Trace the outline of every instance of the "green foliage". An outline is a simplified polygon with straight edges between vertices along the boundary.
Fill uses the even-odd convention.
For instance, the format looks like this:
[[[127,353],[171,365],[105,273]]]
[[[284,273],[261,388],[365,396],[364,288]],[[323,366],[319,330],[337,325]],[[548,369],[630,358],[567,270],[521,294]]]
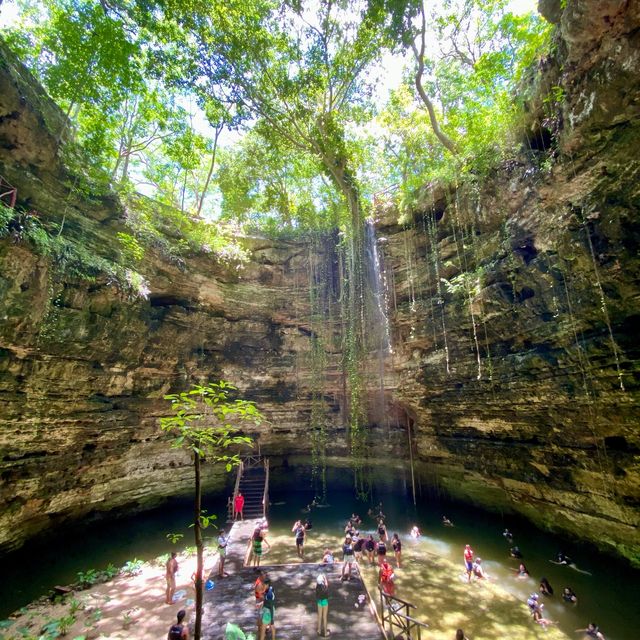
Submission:
[[[166,533],[166,537],[172,544],[176,544],[179,541],[184,537],[184,535],[179,533],[168,533],[167,535]]]
[[[204,529],[208,528],[210,526],[217,526],[213,523],[217,520],[217,515],[213,514],[207,516],[207,510],[200,510],[199,523],[201,528]],[[190,528],[195,527],[194,523],[189,525]],[[230,469],[229,465],[227,465],[227,471],[231,470]]]
[[[47,621],[41,628],[41,634],[48,640],[49,638],[53,640],[61,636],[65,636],[68,632],[70,628],[76,621],[75,615],[68,615],[60,618]]]
[[[136,263],[143,259],[144,255],[144,249],[135,237],[128,233],[118,232],[117,235],[121,245],[121,251],[124,261],[131,263]]]
[[[231,446],[251,444],[251,439],[245,436],[237,435],[239,425],[248,422],[260,424],[262,416],[253,402],[240,399],[231,400],[230,394],[237,389],[228,382],[221,381],[204,385],[196,385],[188,391],[165,396],[171,403],[173,415],[161,419],[161,429],[173,436],[172,448],[185,448],[200,458],[206,457],[224,463],[228,471],[239,462],[238,453],[227,453]]]
[[[139,575],[142,571],[142,569],[144,562],[138,559],[132,559],[134,560],[127,561],[121,570],[122,574],[128,577]]]
[[[77,575],[78,581],[80,588],[85,589],[91,587],[99,581],[99,572],[94,569],[90,569],[83,572],[78,572]]]

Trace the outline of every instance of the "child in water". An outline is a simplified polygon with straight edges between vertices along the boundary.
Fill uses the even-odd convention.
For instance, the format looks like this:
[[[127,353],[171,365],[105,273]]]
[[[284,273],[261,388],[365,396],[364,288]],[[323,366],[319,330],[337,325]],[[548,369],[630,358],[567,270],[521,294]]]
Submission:
[[[419,529],[415,524],[411,530],[410,535],[415,539],[419,538],[421,534]]]

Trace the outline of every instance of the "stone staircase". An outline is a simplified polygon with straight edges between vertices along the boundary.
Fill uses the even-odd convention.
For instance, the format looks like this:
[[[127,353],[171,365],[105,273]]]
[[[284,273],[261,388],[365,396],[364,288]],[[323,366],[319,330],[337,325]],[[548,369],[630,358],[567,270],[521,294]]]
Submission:
[[[266,512],[263,502],[265,494],[265,484],[267,480],[267,476],[265,468],[261,465],[244,470],[239,482],[239,492],[245,497],[244,512],[244,519],[263,518]]]

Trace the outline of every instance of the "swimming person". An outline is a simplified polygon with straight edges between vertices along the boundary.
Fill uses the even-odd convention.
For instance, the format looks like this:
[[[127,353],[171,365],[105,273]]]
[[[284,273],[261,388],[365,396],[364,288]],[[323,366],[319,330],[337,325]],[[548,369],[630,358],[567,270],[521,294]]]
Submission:
[[[534,620],[534,621],[538,621],[542,616],[542,606],[539,602],[539,594],[533,593],[527,600],[527,605]]]
[[[484,569],[481,563],[483,561],[479,557],[474,560],[473,566],[473,574],[479,579],[488,579],[488,575],[484,571]]]
[[[521,551],[518,546],[515,546],[510,549],[510,556],[514,558],[517,558],[522,559],[523,555]]]
[[[571,587],[565,586],[562,593],[562,599],[566,602],[577,603],[577,597],[575,593]]]
[[[559,551],[557,555],[555,560],[550,560],[550,562],[560,565],[565,565],[571,568],[580,573],[587,575],[593,575],[588,571],[579,569],[572,559],[561,551]]]
[[[539,590],[543,595],[552,596],[554,591],[547,579],[546,577],[542,577],[540,581]]]
[[[577,629],[576,632],[582,632],[586,634],[590,638],[595,638],[598,640],[605,640],[604,635],[600,632],[599,628],[596,624],[592,622],[593,623],[589,623],[586,629]]]
[[[450,519],[448,519],[444,514],[442,517],[442,522],[444,526],[446,526],[453,527],[454,525]]]
[[[465,568],[468,578],[468,580],[470,583],[473,570],[473,561],[474,553],[470,546],[471,545],[466,544],[463,556]]]
[[[509,543],[513,542],[513,536],[509,529],[505,528],[505,529],[502,535]]]
[[[320,573],[317,577],[316,584],[316,599],[318,616],[317,621],[317,634],[323,638],[331,634],[327,627],[328,621],[328,583],[326,575],[324,573]]]
[[[528,578],[529,577],[529,573],[524,563],[520,563],[520,564],[517,570],[515,570],[516,574],[517,574],[517,578],[522,579]]]
[[[415,539],[419,538],[421,534],[419,528],[415,525],[414,525],[411,530],[410,535]]]

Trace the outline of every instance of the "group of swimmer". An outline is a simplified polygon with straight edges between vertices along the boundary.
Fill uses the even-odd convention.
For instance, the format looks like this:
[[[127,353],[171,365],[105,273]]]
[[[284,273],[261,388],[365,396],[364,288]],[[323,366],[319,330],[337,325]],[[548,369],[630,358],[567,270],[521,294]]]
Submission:
[[[540,598],[540,594],[550,598],[553,594],[554,590],[547,578],[543,576],[540,581],[538,592],[532,593],[526,601],[534,621],[544,627],[556,623],[545,617],[543,612],[544,606]],[[480,558],[474,558],[474,552],[467,543],[463,553],[463,559],[468,582],[474,576],[478,579],[487,579],[488,575],[484,571]],[[506,528],[502,535],[510,545],[510,556],[521,561],[518,568],[514,570],[518,579],[529,579],[529,572],[522,560],[524,555],[518,546],[513,544],[513,534]],[[588,572],[578,569],[575,563],[561,550],[557,555],[555,560],[549,560],[555,564],[567,566],[581,573],[592,575]],[[586,629],[577,629],[576,632],[584,632],[588,637],[592,637],[598,640],[605,640],[596,623],[589,623]],[[561,595],[563,601],[573,604],[577,604],[577,597],[571,586],[564,586]]]
[[[377,568],[379,588],[387,595],[393,597],[395,593],[395,571],[402,568],[402,542],[397,532],[389,537],[381,502],[375,510],[370,509],[368,515],[375,521],[375,534],[361,533],[362,519],[354,512],[344,525],[344,536],[342,546],[342,560],[341,581],[350,581],[357,570],[355,562],[365,562]],[[254,586],[256,598],[258,633],[259,640],[264,640],[267,630],[275,640],[274,605],[274,591],[267,576],[259,570],[264,545],[270,550],[270,545],[266,538],[268,523],[264,519],[255,528],[251,537],[251,549],[253,566],[260,572]],[[545,576],[540,579],[538,591],[530,595],[526,602],[533,620],[544,628],[557,623],[545,617],[542,597],[552,597],[555,591]],[[318,635],[324,637],[330,634],[327,625],[328,603],[328,585],[326,573],[320,572],[315,587],[318,612]],[[480,559],[468,543],[462,552],[467,582],[476,579],[489,579]],[[304,546],[308,531],[314,526],[308,517],[296,519],[291,528],[294,537],[297,556],[304,562]],[[523,560],[523,553],[514,542],[514,535],[506,528],[502,535],[509,545],[509,555],[519,561],[519,566],[514,570],[518,579],[529,579],[529,572]],[[177,567],[176,554],[172,553],[167,563],[167,603],[172,603]],[[219,567],[218,578],[225,577],[224,566],[228,537],[223,530],[218,538]],[[581,573],[591,575],[579,569],[567,555],[560,551],[551,563],[569,567]],[[606,640],[596,624],[592,622],[586,628],[575,630],[597,640]],[[570,586],[565,586],[560,595],[564,602],[576,605],[578,597]],[[330,548],[325,548],[321,561],[323,565],[336,563],[336,559]],[[178,628],[186,640],[186,627],[178,615],[177,625],[171,628],[177,639]],[[411,537],[417,540],[422,536],[419,528],[415,525],[410,532]],[[455,526],[449,518],[442,516],[442,525],[448,527]],[[394,567],[387,557],[388,545],[393,549]],[[459,628],[456,632],[456,640],[468,640]],[[312,503],[304,512],[309,514],[316,505]],[[356,606],[365,604],[359,601]]]

